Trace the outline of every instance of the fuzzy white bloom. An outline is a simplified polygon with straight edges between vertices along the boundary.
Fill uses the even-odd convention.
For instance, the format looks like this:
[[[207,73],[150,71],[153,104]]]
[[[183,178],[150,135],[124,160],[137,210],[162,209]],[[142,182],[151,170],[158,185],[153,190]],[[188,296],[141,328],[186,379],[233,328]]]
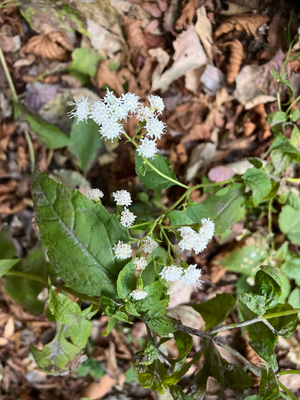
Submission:
[[[117,120],[127,119],[128,114],[128,110],[122,99],[123,98],[117,98],[114,104],[109,107],[110,110],[112,114],[112,118],[114,118]]]
[[[165,266],[159,275],[168,282],[174,282],[178,281],[181,277],[182,273],[182,268],[174,265],[170,266]]]
[[[90,106],[88,102],[88,97],[84,97],[82,96],[80,100],[78,100],[74,98],[75,102],[71,102],[70,105],[74,105],[75,107],[74,109],[70,111],[67,115],[71,118],[77,117],[77,123],[83,121],[87,122],[90,112]]]
[[[138,108],[135,115],[137,119],[141,122],[147,121],[148,119],[153,117],[154,114],[153,113],[150,109],[149,107],[142,107]]]
[[[152,239],[148,236],[142,241],[143,244],[141,248],[141,250],[145,252],[146,254],[150,254],[158,247],[158,243]]]
[[[100,199],[104,197],[104,196],[103,192],[99,189],[93,189],[89,191],[88,192],[86,197],[91,200],[95,202],[99,201]]]
[[[195,290],[197,290],[196,286],[198,285],[199,286],[202,282],[200,279],[201,275],[201,271],[198,269],[197,268],[197,264],[193,265],[190,265],[184,272],[181,278],[181,280],[184,284],[188,285],[192,284],[194,286]]]
[[[160,114],[162,113],[165,107],[163,100],[161,97],[154,95],[149,95],[147,97],[150,103],[150,106],[153,108]]]
[[[108,89],[107,88],[106,94],[103,99],[105,103],[109,105],[113,105],[117,103],[118,99],[113,93],[113,91],[111,91]]]
[[[123,132],[123,126],[116,120],[112,118],[111,118],[106,121],[106,122],[102,124],[101,129],[100,127],[99,132],[104,139],[107,139],[112,140],[116,138],[119,138],[121,133]]]
[[[147,136],[148,136],[155,139],[160,139],[161,137],[165,132],[166,127],[164,123],[156,118],[157,117],[151,117],[153,118],[149,118],[146,122],[145,128],[147,131]]]
[[[94,102],[90,109],[90,118],[94,120],[95,123],[101,125],[107,123],[111,118],[111,113],[109,110],[108,106],[102,101],[97,101],[95,102]]]
[[[139,257],[141,258],[135,258],[133,262],[134,265],[136,270],[143,270],[145,269],[147,265],[147,260],[143,257]]]
[[[194,238],[195,242],[193,248],[196,254],[198,254],[204,250],[207,247],[208,241],[206,238],[199,234],[196,234]]]
[[[209,219],[211,218],[204,218],[202,219],[201,220],[202,226],[199,231],[199,234],[205,238],[205,239],[210,240],[212,239],[214,235],[214,231],[215,227],[214,222]]]
[[[128,112],[135,112],[138,108],[140,105],[139,100],[139,96],[136,95],[132,93],[125,93],[127,94],[123,94],[122,97],[124,104]]]
[[[197,234],[192,228],[188,227],[182,227],[177,230],[180,232],[183,239],[178,243],[182,251],[183,250],[192,250],[194,247],[196,240],[196,236]]]
[[[115,258],[122,259],[126,259],[132,256],[132,252],[131,247],[129,244],[124,243],[121,241],[118,242],[118,243],[114,245],[113,250],[115,254]]]
[[[128,208],[126,208],[122,211],[120,221],[123,226],[126,227],[130,227],[134,222],[136,218],[136,217],[133,213],[128,210]]]
[[[157,151],[156,143],[155,140],[150,140],[150,139],[146,137],[140,141],[142,142],[137,150],[139,155],[144,157],[148,159],[148,158],[152,158],[156,155]]]
[[[113,196],[115,201],[117,205],[127,206],[131,205],[132,202],[130,193],[128,191],[124,190],[120,190],[120,191],[113,192]]]
[[[141,289],[136,289],[130,293],[130,296],[135,300],[141,300],[145,299],[148,295],[149,294],[145,291]]]

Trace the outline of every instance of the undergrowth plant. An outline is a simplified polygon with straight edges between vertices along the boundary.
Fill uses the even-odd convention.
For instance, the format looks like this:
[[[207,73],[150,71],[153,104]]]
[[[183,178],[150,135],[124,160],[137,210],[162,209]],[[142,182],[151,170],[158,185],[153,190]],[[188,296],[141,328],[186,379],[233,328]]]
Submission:
[[[293,245],[300,245],[300,199],[290,185],[300,182],[298,178],[287,175],[286,170],[300,161],[299,110],[294,108],[296,100],[283,108],[278,97],[279,111],[269,116],[269,122],[276,135],[273,144],[262,159],[250,158],[251,167],[242,175],[217,183],[206,180],[192,187],[179,182],[166,157],[157,154],[156,140],[161,138],[167,128],[159,118],[165,107],[161,97],[148,95],[148,105],[143,105],[135,94],[128,93],[117,99],[109,90],[104,98],[91,105],[85,97],[75,101],[70,116],[77,118],[77,122],[92,120],[98,125],[101,137],[105,140],[125,140],[135,148],[135,168],[141,183],[150,190],[159,191],[177,185],[183,192],[176,202],[153,218],[136,218],[131,194],[124,189],[111,193],[116,211],[112,214],[102,204],[103,193],[96,187],[86,196],[51,179],[37,168],[32,176],[32,196],[42,244],[47,256],[47,263],[41,250],[33,249],[24,260],[14,258],[15,252],[7,231],[2,231],[0,270],[5,277],[5,289],[10,296],[24,305],[31,313],[39,315],[44,312],[45,301],[39,295],[47,287],[48,293],[46,316],[57,325],[55,338],[41,349],[31,345],[32,354],[39,367],[49,374],[62,375],[78,367],[88,343],[92,328],[91,319],[100,311],[109,317],[106,335],[118,324],[128,330],[136,320],[144,321],[147,329],[147,339],[134,357],[134,364],[139,382],[145,387],[161,393],[168,389],[175,400],[204,399],[208,377],[213,376],[220,384],[217,394],[221,400],[227,387],[234,389],[238,399],[259,400],[297,399],[278,379],[280,375],[300,371],[279,371],[274,351],[278,336],[289,338],[296,330],[300,308],[299,302],[293,307],[289,292],[299,291],[300,277],[300,258]],[[183,257],[184,251],[202,252],[215,234],[223,241],[230,235],[233,224],[245,217],[248,222],[265,216],[268,220],[267,233],[256,234],[248,233],[253,239],[252,244],[243,247],[223,261],[225,266],[241,273],[246,278],[240,281],[237,298],[227,293],[219,294],[204,303],[191,305],[205,320],[205,330],[201,331],[185,325],[168,315],[167,309],[171,293],[176,293],[178,283],[193,286],[196,291],[201,285],[201,271],[196,264],[188,265]],[[238,328],[248,331],[251,346],[263,360],[260,366],[254,365],[235,349],[223,341],[220,332]],[[202,366],[186,388],[181,381],[192,365],[202,358]],[[139,126],[132,137],[124,130],[123,123],[127,118],[136,118]],[[171,358],[165,354],[164,345],[169,339],[176,342],[178,358]],[[200,189],[207,194],[202,204],[189,199],[192,192]],[[234,308],[238,310],[239,323],[223,325]],[[260,378],[259,394],[252,396],[251,389],[253,375]],[[235,357],[237,363],[233,364],[223,358],[219,351],[221,347]],[[281,230],[287,240],[276,242],[273,227]],[[193,336],[201,337],[201,351],[193,351]],[[274,76],[280,84],[290,87],[282,71]],[[273,216],[279,213],[278,226],[275,226]],[[291,132],[290,139],[286,137],[287,128]]]

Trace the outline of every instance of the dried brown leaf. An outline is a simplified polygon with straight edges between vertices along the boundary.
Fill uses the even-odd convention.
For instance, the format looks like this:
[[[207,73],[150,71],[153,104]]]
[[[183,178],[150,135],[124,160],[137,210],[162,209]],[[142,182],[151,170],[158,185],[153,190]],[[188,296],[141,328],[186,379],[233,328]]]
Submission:
[[[31,38],[27,43],[22,49],[22,53],[32,53],[39,56],[43,58],[47,58],[55,60],[64,61],[69,58],[69,52],[73,51],[73,46],[71,42],[64,32],[51,32],[50,33],[38,35]]]
[[[100,63],[97,73],[96,77],[92,80],[94,85],[100,88],[104,85],[108,86],[117,93],[118,96],[121,96],[122,93],[124,93],[124,89],[122,85],[117,76],[117,72],[115,71],[111,71],[109,68],[110,60],[105,60]]]
[[[139,20],[133,19],[123,15],[122,18],[123,18],[125,31],[128,45],[133,65],[136,67],[138,63],[138,56],[141,55],[146,58],[148,54],[148,50],[144,38],[143,32],[141,28],[141,23]]]
[[[229,58],[226,69],[227,71],[227,83],[229,84],[233,84],[239,72],[243,59],[244,54],[243,50],[243,46],[241,42],[239,40],[235,39],[235,40],[226,43],[225,46],[229,48],[230,53]]]
[[[215,32],[215,38],[217,38],[224,34],[228,33],[234,30],[247,33],[247,34],[255,36],[257,30],[262,24],[266,23],[269,19],[267,16],[259,14],[241,14],[239,15],[235,15],[227,19],[219,26]]]
[[[197,7],[198,9],[199,0],[188,0],[186,4],[185,4],[183,8],[180,16],[176,22],[175,27],[176,30],[181,30],[185,28],[190,24],[192,23],[196,12]]]
[[[263,133],[263,139],[265,139],[271,136],[272,136],[270,126],[266,121],[267,115],[264,104],[263,103],[259,103],[261,104],[256,105],[253,110],[254,110],[258,117],[258,126],[261,130]]]

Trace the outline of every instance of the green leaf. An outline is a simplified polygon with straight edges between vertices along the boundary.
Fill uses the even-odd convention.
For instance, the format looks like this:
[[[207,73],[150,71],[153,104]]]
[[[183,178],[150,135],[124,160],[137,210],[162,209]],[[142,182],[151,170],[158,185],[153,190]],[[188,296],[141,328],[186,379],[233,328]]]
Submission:
[[[277,111],[279,112],[269,114],[268,117],[268,122],[270,125],[272,127],[278,124],[283,123],[287,121],[287,117],[286,113],[282,111]]]
[[[185,395],[181,387],[179,386],[171,386],[170,391],[171,394],[173,399],[176,400],[189,400],[190,398],[189,396]]]
[[[297,107],[292,113],[291,118],[292,122],[295,122],[296,123],[300,117],[300,111]]]
[[[101,296],[101,307],[103,308],[103,312],[107,315],[115,318],[125,322],[128,322],[128,318],[127,314],[121,311],[120,310],[120,305],[112,299],[108,297],[104,296]]]
[[[88,375],[96,379],[102,378],[101,377],[105,374],[105,370],[103,366],[97,359],[93,358],[89,358],[81,364],[77,369],[76,371],[78,375],[84,377]]]
[[[136,307],[138,311],[142,311],[145,312],[152,309],[158,302],[162,297],[166,293],[167,289],[161,282],[162,281],[156,281],[154,282],[148,286],[144,287],[144,289],[148,294],[148,296],[141,302],[137,302]]]
[[[273,327],[274,327],[278,334],[279,335],[285,338],[288,338],[294,334],[296,330],[298,322],[298,315],[296,314],[290,314],[292,315],[281,316],[283,317],[272,318],[268,320]],[[293,308],[290,304],[284,303],[286,304],[278,304],[273,308],[268,310],[268,314],[270,313],[274,313],[288,310],[292,310]]]
[[[292,308],[300,308],[300,288],[298,287],[291,292],[288,299],[288,303],[294,307]]]
[[[12,236],[9,228],[5,226],[4,225],[0,232],[0,259],[10,259],[14,258],[16,254],[16,250],[12,240]]]
[[[287,259],[287,261],[283,264],[282,269],[282,271],[286,274],[288,278],[293,279],[295,280],[297,285],[300,286],[300,257],[295,255],[293,255],[293,257]]]
[[[185,332],[180,331],[176,331],[175,333],[174,331],[174,337],[179,355],[179,359],[177,359],[177,361],[181,360],[187,356],[190,352],[192,348],[193,344],[193,340],[191,336]]]
[[[299,163],[300,161],[300,153],[289,141],[283,134],[278,134],[270,148],[271,154],[272,162],[278,175],[285,169],[290,165],[296,162]]]
[[[185,211],[187,216],[195,223],[201,223],[201,220],[210,216],[209,212],[206,206],[202,203],[189,202],[188,206]]]
[[[230,230],[233,224],[241,219],[245,213],[243,191],[243,185],[239,184],[231,186],[227,194],[221,197],[214,195],[209,196],[202,204],[208,209],[208,214],[212,220],[215,224],[215,234],[221,234],[223,238],[230,233]]]
[[[119,223],[114,215],[109,214],[101,204],[94,204],[79,192],[70,190],[64,186],[55,182],[37,169],[33,174],[32,189],[32,194],[43,246],[46,248],[48,257],[59,275],[70,287],[84,294],[101,296],[101,294],[116,295],[116,282],[119,272],[127,261],[118,262],[115,258],[112,247],[120,240],[126,243],[129,239],[128,231]]]
[[[44,350],[40,350],[31,345],[30,348],[33,356],[38,366],[44,371],[49,374],[54,375],[59,375],[65,372],[69,371],[69,364],[74,360],[77,355],[79,356],[80,348],[75,345],[71,343],[64,337],[63,332],[63,328],[58,324],[57,332],[53,340],[42,349]]]
[[[148,165],[144,163],[143,157],[139,156],[136,150],[135,155],[135,166],[136,172],[141,182],[150,189],[159,190],[172,186],[176,183],[172,182],[166,178],[161,176]],[[155,159],[149,161],[157,170],[166,176],[177,182],[177,179],[175,174],[168,159],[162,156],[156,154]]]
[[[169,303],[169,299],[164,299],[166,300],[161,300],[158,302],[151,308],[147,311],[147,317],[154,318],[162,317],[166,312],[166,308],[167,308]]]
[[[102,141],[100,137],[99,131],[99,127],[93,120],[89,119],[87,123],[82,121],[78,123],[74,121],[71,128],[70,137],[73,142],[69,145],[69,149],[72,154],[76,157],[79,167],[83,170],[85,176],[86,175],[97,155],[99,150],[102,146]]]
[[[60,129],[36,116],[26,112],[25,117],[31,128],[36,134],[41,141],[50,149],[54,149],[61,148],[67,146],[72,145],[72,140],[64,133]]]
[[[275,355],[273,350],[277,341],[278,336],[274,333],[262,322],[257,323],[253,324],[246,327],[249,333],[249,337],[250,339],[249,344],[258,354],[262,358],[275,370],[277,370],[277,363]],[[242,316],[244,321],[250,320],[256,318],[257,314],[250,310],[244,302],[240,301],[238,304],[239,310]]]
[[[193,222],[187,215],[185,211],[174,210],[167,214],[168,219],[169,217],[170,223],[171,225],[180,226],[187,225],[191,225]]]
[[[135,268],[133,263],[132,259],[128,264],[127,263],[119,274],[117,282],[117,286],[118,296],[123,299],[127,298],[130,294],[132,291],[136,289],[136,284],[137,280],[135,276]]]
[[[146,320],[146,322],[150,329],[157,333],[157,334],[162,336],[167,335],[176,331],[176,329],[174,325],[174,320],[171,318],[165,315],[165,316],[157,318],[151,318]]]
[[[260,203],[261,203],[265,196],[267,196],[271,189],[271,181],[263,170],[255,168],[249,168],[242,177],[245,183],[245,185],[251,189],[253,196],[253,202],[255,207]]]
[[[240,273],[250,275],[254,269],[260,265],[267,255],[267,250],[265,246],[258,241],[255,244],[243,247],[233,252],[227,257],[222,260],[221,263],[222,266],[231,271]]]
[[[266,300],[265,305],[266,303],[266,308],[274,307],[277,303],[281,294],[281,284],[280,271],[277,267],[262,266],[260,270],[256,273],[255,278],[255,285],[254,290],[261,295],[265,296]]]
[[[20,259],[2,259],[4,260],[0,260],[0,277],[4,276],[9,270],[19,262],[22,260]]]
[[[200,313],[204,320],[206,324],[206,330],[207,330],[218,325],[226,319],[229,313],[235,305],[236,300],[232,295],[225,293],[221,294],[217,294],[214,298],[200,304],[193,305],[193,307],[196,311]]]
[[[266,365],[262,363],[261,370],[261,378],[259,390],[259,394],[263,399],[264,400],[278,400],[279,398],[279,387],[277,383],[276,377],[273,370]]]
[[[257,395],[252,395],[254,396],[249,396],[246,398],[244,399],[247,400],[264,400],[261,396]]]
[[[72,56],[73,61],[69,67],[71,73],[76,72],[84,75],[88,75],[91,77],[95,77],[97,70],[97,66],[102,57],[97,54],[94,50],[90,50],[85,47],[81,47],[74,50]]]
[[[31,314],[38,315],[42,314],[44,310],[44,302],[37,299],[38,295],[47,284],[34,280],[17,276],[9,275],[5,277],[5,290],[9,295],[13,299],[24,306]],[[43,252],[39,249],[34,249],[28,254],[29,255],[14,267],[14,271],[21,271],[32,274],[37,275],[41,278],[45,278],[48,276],[47,265]]]
[[[283,207],[279,216],[279,226],[282,232],[287,235],[288,238],[295,244],[300,245],[300,210],[297,210],[293,208],[289,205],[287,205]]]

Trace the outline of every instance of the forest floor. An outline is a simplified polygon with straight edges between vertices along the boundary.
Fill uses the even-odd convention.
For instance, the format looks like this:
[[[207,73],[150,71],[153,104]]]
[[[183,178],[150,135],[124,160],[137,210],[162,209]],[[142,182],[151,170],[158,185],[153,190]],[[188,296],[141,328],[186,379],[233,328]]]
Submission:
[[[169,158],[179,180],[189,185],[197,183],[205,176],[215,183],[243,173],[250,167],[245,158],[262,156],[271,145],[273,134],[266,120],[267,114],[277,110],[277,83],[270,72],[274,69],[279,72],[286,58],[288,34],[299,33],[299,10],[293,9],[294,1],[261,0],[147,0],[74,1],[24,0],[19,3],[5,2],[0,7],[0,44],[16,93],[11,92],[6,70],[0,68],[0,156],[0,210],[2,231],[11,236],[17,258],[23,258],[39,244],[30,190],[31,172],[35,165],[57,180],[86,194],[90,188],[100,188],[105,194],[104,205],[112,207],[110,196],[113,191],[128,188],[136,197],[135,213],[143,214],[146,206],[137,194],[141,188],[134,169],[134,149],[122,142],[110,144],[101,141],[92,127],[88,133],[88,141],[67,115],[72,99],[88,95],[92,101],[104,96],[108,87],[119,96],[126,91],[135,93],[145,100],[148,94],[154,93],[162,97],[166,108],[160,119],[167,125],[167,132],[158,144],[159,153]],[[142,323],[135,322],[132,331],[115,328],[106,338],[100,334],[106,330],[108,317],[100,314],[94,319],[89,362],[64,376],[48,376],[38,369],[30,354],[30,343],[46,344],[53,336],[56,326],[43,315],[34,315],[25,308],[22,296],[16,302],[6,293],[2,277],[0,290],[0,397],[4,400],[99,399],[169,399],[168,395],[159,395],[141,387],[131,366],[133,352],[138,349],[146,333]],[[207,300],[219,293],[237,293],[240,271],[225,269],[221,261],[245,244],[256,244],[256,234],[264,235],[268,220],[263,216],[254,220],[237,222],[226,240],[217,237],[202,254],[188,257],[202,268],[204,284],[198,291],[184,289],[171,298],[171,314],[181,318],[184,323],[203,330],[203,322],[188,304]],[[300,326],[293,338],[280,340],[275,350],[280,368],[296,369],[300,364]],[[171,188],[158,193],[150,192],[149,206],[155,210],[171,205],[181,194],[180,188]],[[259,364],[260,360],[237,330],[226,331],[226,340],[241,351],[251,362]],[[300,93],[300,60],[295,58],[286,64],[285,71],[296,98]],[[300,378],[296,374],[283,382],[300,399]],[[78,148],[68,148],[58,131],[78,139]],[[218,383],[210,378],[205,399],[217,399],[213,394]],[[11,100],[16,95],[21,103],[21,113],[17,117]],[[202,201],[206,193],[194,191],[192,201]],[[130,118],[127,123],[128,133],[133,134],[134,124]],[[288,90],[281,90],[282,102],[288,97]],[[237,322],[237,315],[233,312],[228,322]],[[167,350],[171,356],[177,350],[168,345]],[[253,394],[257,393],[257,382],[253,380]],[[226,393],[228,399],[235,398],[229,389]],[[194,371],[189,371],[185,378],[187,382]],[[246,226],[252,235],[245,236]],[[2,235],[0,246],[6,246]]]

